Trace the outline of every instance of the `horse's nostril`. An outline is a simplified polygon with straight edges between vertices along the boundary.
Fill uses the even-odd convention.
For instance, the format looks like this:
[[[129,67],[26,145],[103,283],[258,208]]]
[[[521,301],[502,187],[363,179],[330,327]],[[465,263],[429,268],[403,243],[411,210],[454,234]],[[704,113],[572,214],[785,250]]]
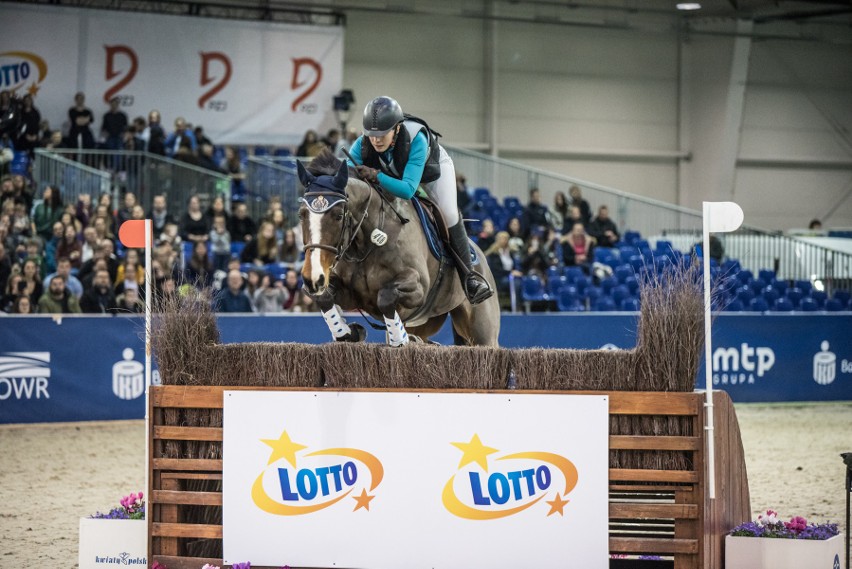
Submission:
[[[323,287],[325,283],[325,276],[326,275],[322,274],[318,277],[317,282],[317,286],[319,287]]]
[[[309,292],[313,292],[314,290],[313,284],[311,280],[307,278],[303,278],[303,288]]]

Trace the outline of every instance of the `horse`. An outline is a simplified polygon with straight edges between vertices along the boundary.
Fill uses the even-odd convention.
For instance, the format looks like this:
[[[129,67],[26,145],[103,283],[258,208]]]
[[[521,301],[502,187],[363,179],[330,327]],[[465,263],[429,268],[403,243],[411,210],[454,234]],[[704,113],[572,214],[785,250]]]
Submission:
[[[357,342],[366,340],[366,330],[359,324],[346,322],[340,310],[358,310],[384,322],[387,341],[391,346],[402,346],[412,340],[426,341],[440,330],[448,314],[452,319],[455,344],[498,347],[501,309],[496,295],[474,306],[468,302],[451,261],[444,254],[439,261],[430,252],[426,233],[411,201],[395,198],[351,175],[346,162],[338,160],[329,152],[324,152],[311,161],[306,170],[297,160],[299,178],[306,190],[298,210],[304,243],[305,261],[301,272],[304,290],[318,305],[335,340]],[[495,291],[496,285],[483,253],[474,243],[470,244],[480,264],[478,268]]]

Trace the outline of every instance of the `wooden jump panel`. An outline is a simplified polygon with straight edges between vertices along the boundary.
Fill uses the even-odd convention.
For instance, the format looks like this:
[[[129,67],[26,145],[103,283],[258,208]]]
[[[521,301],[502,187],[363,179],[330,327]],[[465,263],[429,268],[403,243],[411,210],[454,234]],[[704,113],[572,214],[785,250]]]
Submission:
[[[643,416],[677,416],[689,418],[691,434],[683,436],[609,435],[610,451],[679,452],[689,455],[693,470],[673,470],[610,468],[610,525],[609,549],[612,553],[672,555],[675,569],[721,569],[721,534],[729,527],[727,519],[745,519],[749,514],[748,493],[738,429],[733,409],[726,394],[716,393],[716,430],[724,434],[724,448],[717,450],[717,499],[715,504],[705,499],[705,438],[703,397],[700,393],[582,392],[515,391],[519,393],[608,395],[610,415]],[[164,458],[164,441],[180,441],[221,444],[224,429],[217,427],[188,427],[164,424],[164,408],[222,410],[224,391],[237,390],[312,391],[308,388],[269,388],[214,386],[158,386],[151,389],[151,481],[151,561],[156,560],[174,569],[196,569],[206,563],[221,565],[222,560],[183,556],[183,541],[222,539],[222,525],[186,523],[181,513],[186,507],[221,508],[223,497],[216,489],[222,480],[223,460]],[[384,390],[346,390],[314,389],[318,391],[374,392]],[[730,446],[738,456],[726,457]],[[502,391],[475,391],[475,393],[507,393]],[[422,393],[431,391],[419,389],[408,392]],[[732,421],[735,429],[725,429]],[[457,389],[457,393],[474,393]]]

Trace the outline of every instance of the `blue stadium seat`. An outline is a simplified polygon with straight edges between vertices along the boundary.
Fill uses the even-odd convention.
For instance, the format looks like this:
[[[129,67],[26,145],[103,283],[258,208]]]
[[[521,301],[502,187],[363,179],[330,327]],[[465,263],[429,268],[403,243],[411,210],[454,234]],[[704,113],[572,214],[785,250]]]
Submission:
[[[594,311],[599,312],[616,311],[616,305],[614,301],[611,297],[607,296],[602,296],[598,298],[592,306]]]
[[[748,285],[756,295],[760,295],[764,289],[769,284],[762,279],[759,278],[754,280]]]
[[[664,255],[670,258],[673,256],[674,248],[671,242],[667,240],[659,240],[656,242],[655,255]]]
[[[654,256],[654,264],[658,274],[661,274],[667,270],[671,269],[673,265],[671,259],[667,256]]]
[[[761,294],[770,306],[778,299],[782,297],[781,292],[777,289],[771,286],[766,286],[761,293]]]
[[[604,295],[610,295],[614,287],[619,284],[617,280],[613,277],[607,277],[600,282],[600,287]]]
[[[742,302],[744,306],[748,306],[754,298],[754,291],[748,286],[744,285],[739,288],[736,291],[737,298]]]
[[[742,302],[738,299],[733,299],[725,305],[724,311],[729,312],[740,312],[744,310],[744,306]]]
[[[590,306],[594,304],[598,299],[602,297],[602,292],[600,288],[595,286],[589,286],[582,292],[583,296],[589,300]]]
[[[776,312],[790,312],[794,310],[794,307],[792,303],[787,297],[781,297],[776,300],[772,306],[772,310]]]
[[[283,147],[279,147],[275,149],[274,154],[275,157],[284,157],[291,156],[292,154],[291,150],[289,148]]]
[[[623,240],[626,243],[630,245],[635,245],[637,241],[641,239],[641,233],[634,231],[628,231],[624,233]]]
[[[503,203],[504,207],[509,210],[515,210],[523,207],[518,198],[513,196],[509,196],[504,198]]]
[[[808,296],[802,298],[799,304],[799,310],[805,312],[813,312],[819,310],[819,306],[816,300]]]
[[[786,290],[786,297],[792,302],[794,306],[798,306],[805,295],[804,291],[797,287],[791,287]]]
[[[738,273],[741,269],[740,262],[736,259],[728,259],[722,262],[721,269],[726,274],[734,274]]]
[[[612,288],[611,295],[614,301],[617,305],[621,305],[622,301],[631,296],[629,289],[623,285],[619,285]]]
[[[832,296],[832,298],[839,300],[844,307],[848,304],[852,296],[849,291],[843,290],[835,290]]]
[[[487,198],[492,197],[490,192],[488,188],[481,187],[473,189],[473,200],[476,202],[480,202]]]
[[[584,294],[587,288],[591,287],[591,282],[588,276],[583,274],[576,278],[572,283],[578,290],[582,294]],[[571,282],[570,276],[568,281]]]
[[[628,262],[635,272],[639,272],[646,266],[646,262],[644,257],[640,255],[636,255],[629,257]]]
[[[263,146],[255,146],[254,151],[254,156],[259,157],[267,156],[269,155],[269,151],[267,147]]]
[[[768,269],[761,269],[758,273],[758,277],[768,283],[772,282],[776,277],[775,271]]]
[[[638,296],[638,292],[640,287],[639,282],[635,276],[632,276],[627,278],[623,285],[627,286],[632,296]]]
[[[611,260],[616,258],[615,250],[611,248],[601,247],[596,247],[593,251],[593,261],[606,264]]]
[[[818,290],[812,290],[809,296],[815,300],[821,309],[827,299],[827,295],[824,291]]]
[[[809,295],[813,287],[811,282],[807,280],[795,280],[795,287],[801,289],[805,295]]]
[[[614,272],[615,277],[619,283],[624,284],[629,277],[634,277],[634,271],[631,266],[626,264],[622,264],[617,267]]]
[[[558,275],[552,278],[548,278],[547,285],[547,291],[551,298],[556,298],[561,289],[570,285],[567,278],[560,275]]]
[[[765,312],[769,310],[769,305],[763,297],[754,297],[749,304],[749,310],[757,312]]]
[[[831,312],[837,312],[845,310],[845,306],[838,298],[831,298],[825,301],[824,310]]]
[[[242,252],[245,247],[245,242],[232,242],[230,249],[232,258],[238,258],[241,256]]]
[[[546,300],[547,298],[542,280],[537,275],[527,275],[522,278],[522,297],[525,302],[530,302]]]
[[[576,288],[576,287],[568,285],[562,288],[556,298],[558,310],[565,312],[580,312],[585,311],[585,306],[582,304],[580,295]]]
[[[640,310],[640,303],[638,299],[633,297],[628,297],[623,300],[620,305],[620,310],[624,311],[628,311],[635,312]]]
[[[631,257],[639,255],[639,249],[630,245],[618,245],[617,248],[619,254],[619,258],[622,260],[622,263],[627,263]]]
[[[783,295],[790,286],[788,280],[778,279],[773,279],[769,284],[774,288],[776,288]]]
[[[568,278],[569,282],[574,283],[576,282],[578,278],[586,276],[580,267],[574,266],[569,266],[564,268],[564,275]]]
[[[749,270],[742,270],[737,274],[737,278],[742,284],[747,285],[751,283],[754,279],[753,273]]]

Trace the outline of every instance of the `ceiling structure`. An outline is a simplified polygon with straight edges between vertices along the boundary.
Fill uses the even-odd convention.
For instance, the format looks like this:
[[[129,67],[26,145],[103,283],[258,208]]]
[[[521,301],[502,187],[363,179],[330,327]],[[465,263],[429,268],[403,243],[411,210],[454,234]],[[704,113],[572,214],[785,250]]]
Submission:
[[[730,24],[738,19],[754,22],[754,29],[749,35],[847,43],[852,43],[852,0],[699,0],[701,9],[686,11],[676,9],[677,0],[387,0],[177,0],[165,1],[143,0],[18,0],[23,3],[152,12],[207,17],[260,20],[321,25],[345,25],[347,15],[358,13],[391,13],[416,16],[447,16],[482,20],[606,28],[658,32],[684,30],[694,33],[730,33]]]

